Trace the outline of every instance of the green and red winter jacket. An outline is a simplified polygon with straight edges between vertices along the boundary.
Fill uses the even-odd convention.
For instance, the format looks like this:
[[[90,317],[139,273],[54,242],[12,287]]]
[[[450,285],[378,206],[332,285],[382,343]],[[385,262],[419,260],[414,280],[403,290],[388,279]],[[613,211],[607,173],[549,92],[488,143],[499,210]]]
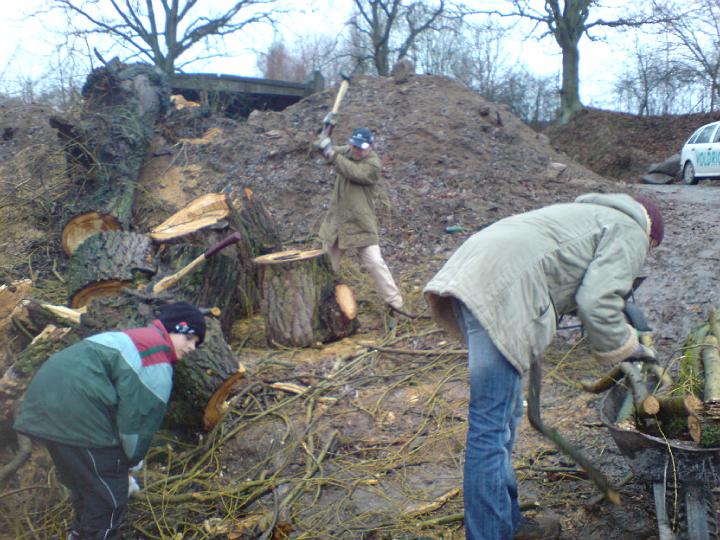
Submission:
[[[170,337],[158,319],[148,327],[101,333],[87,338],[51,356],[43,365],[30,383],[14,425],[15,430],[31,436],[54,441],[71,446],[95,448],[122,446],[131,467],[142,459],[163,419],[172,388],[173,364],[177,359]]]

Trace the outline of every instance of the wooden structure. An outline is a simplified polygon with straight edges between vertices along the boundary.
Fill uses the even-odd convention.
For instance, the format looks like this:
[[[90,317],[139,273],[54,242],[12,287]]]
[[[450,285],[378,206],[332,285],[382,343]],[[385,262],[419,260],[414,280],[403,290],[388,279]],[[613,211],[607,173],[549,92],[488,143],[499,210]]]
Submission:
[[[181,94],[185,99],[222,109],[227,115],[246,117],[254,110],[282,110],[310,94],[324,90],[324,77],[317,71],[313,71],[304,83],[268,79],[218,74],[175,74],[170,77],[170,85],[174,94]]]

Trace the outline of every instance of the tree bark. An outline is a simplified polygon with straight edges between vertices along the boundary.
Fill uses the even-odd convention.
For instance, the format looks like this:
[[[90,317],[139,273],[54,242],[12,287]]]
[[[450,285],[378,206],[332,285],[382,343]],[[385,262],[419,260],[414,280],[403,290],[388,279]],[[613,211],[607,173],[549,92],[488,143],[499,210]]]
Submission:
[[[223,329],[229,336],[230,328],[239,310],[236,293],[237,282],[244,279],[243,270],[237,263],[237,258],[224,252],[214,255],[184,277],[168,291],[175,301],[186,301],[198,306],[218,307],[221,311],[220,320]],[[205,247],[183,244],[166,245],[158,252],[157,259],[159,270],[150,286],[161,278],[175,273],[205,252]],[[233,246],[229,246],[226,251],[232,251]]]
[[[124,64],[114,59],[106,65],[91,72],[82,90],[84,106],[80,122],[75,126],[59,118],[52,118],[50,122],[57,130],[65,145],[69,174],[75,185],[64,203],[62,243],[67,254],[71,255],[86,238],[101,231],[116,230],[127,230],[131,219],[137,176],[148,147],[156,118],[168,107],[170,91],[166,76],[156,68],[142,64]]]
[[[49,356],[65,348],[80,339],[79,334],[71,328],[59,326],[48,325],[18,356],[16,361],[4,373],[0,381],[0,428],[0,440],[7,440],[11,435],[13,421],[23,395],[32,378],[36,372]]]
[[[260,269],[261,283],[261,309],[265,322],[267,343],[272,346],[304,347],[345,337],[355,332],[358,327],[356,302],[349,287],[338,283],[338,278],[332,271],[329,259],[322,249],[304,252],[292,250],[262,256],[254,260]]]
[[[561,101],[561,113],[560,124],[563,125],[568,123],[574,114],[583,109],[579,96],[579,58],[578,40],[560,43],[562,50],[562,61],[563,67],[562,78]]]
[[[149,237],[134,233],[115,231],[96,234],[86,240],[72,255],[68,270],[68,288],[71,307],[78,308],[86,305],[94,298],[119,294],[122,287],[134,287],[139,282],[147,282],[155,272],[154,249]]]

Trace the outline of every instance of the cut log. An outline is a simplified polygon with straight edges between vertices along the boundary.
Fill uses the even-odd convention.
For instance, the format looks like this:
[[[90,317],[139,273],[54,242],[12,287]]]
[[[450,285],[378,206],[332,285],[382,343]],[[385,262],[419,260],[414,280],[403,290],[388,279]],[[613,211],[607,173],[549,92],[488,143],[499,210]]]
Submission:
[[[260,269],[261,287],[261,310],[265,321],[266,339],[270,346],[304,347],[345,337],[355,332],[358,328],[357,313],[357,304],[350,288],[338,282],[337,276],[333,273],[328,256],[321,250],[303,251],[291,250],[261,256],[254,260]]]
[[[267,254],[278,250],[280,246],[280,235],[278,227],[264,204],[258,199],[249,187],[239,188],[228,186],[224,191],[226,202],[230,212],[228,219],[235,230],[244,234],[251,244],[253,258],[263,254]]]
[[[19,355],[11,367],[5,371],[0,381],[0,421],[0,440],[8,440],[14,418],[21,399],[34,374],[50,355],[63,349],[80,339],[78,333],[71,328],[48,325]]]
[[[257,268],[252,264],[252,260],[263,248],[268,241],[277,241],[276,229],[269,214],[260,201],[255,198],[250,190],[237,192],[228,190],[236,200],[231,208],[226,194],[207,194],[193,201],[186,207],[172,216],[162,224],[154,228],[151,236],[154,240],[163,244],[187,244],[209,248],[227,236],[229,229],[233,230],[240,235],[240,240],[231,247],[224,249],[223,256],[234,258],[237,269],[236,289],[233,301],[228,303],[233,308],[224,310],[228,317],[240,315],[250,316],[259,305]]]
[[[718,339],[713,335],[708,335],[705,339],[702,355],[704,374],[704,389],[703,400],[705,404],[705,412],[708,416],[720,418],[720,353],[718,350]]]
[[[207,227],[218,226],[223,230],[227,228],[227,224],[222,222],[229,216],[229,211],[224,194],[210,193],[197,198],[184,208],[151,230],[150,237],[157,242],[164,242],[186,236]]]
[[[84,105],[79,124],[73,125],[59,118],[51,118],[51,125],[56,128],[65,145],[69,174],[75,185],[64,202],[62,244],[67,254],[71,255],[85,239],[99,232],[111,230],[127,230],[131,219],[137,175],[150,141],[156,119],[167,107],[169,94],[167,77],[153,66],[142,64],[124,64],[115,60],[91,72],[82,90]]]
[[[77,308],[87,305],[93,298],[118,295],[123,287],[132,287],[148,282],[150,276],[155,273],[154,249],[148,236],[120,231],[99,233],[89,238],[73,253],[68,270],[68,287],[71,307]]]
[[[26,279],[11,282],[8,286],[4,284],[0,286],[0,344],[0,374],[7,369],[14,360],[14,356],[27,346],[31,338],[17,328],[13,320],[22,310],[22,303],[32,287],[32,280]]]
[[[194,429],[200,428],[205,407],[216,390],[232,375],[238,371],[239,366],[237,358],[223,336],[219,321],[213,318],[206,317],[207,330],[205,340],[197,350],[180,361],[175,367],[173,391],[164,423],[164,427],[182,427]],[[124,291],[119,296],[95,298],[87,307],[87,313],[82,316],[83,330],[88,335],[107,330],[144,326],[157,317],[158,308],[168,301],[153,297],[143,298],[141,294]]]
[[[233,387],[239,379],[243,377],[246,371],[244,366],[239,362],[237,372],[230,376],[213,394],[205,407],[203,415],[203,426],[206,431],[210,431],[218,424],[225,414],[229,411],[229,407],[226,401]]]
[[[694,442],[698,443],[701,447],[720,447],[720,422],[716,419],[695,415],[688,416],[688,430]]]
[[[237,300],[237,284],[242,278],[242,268],[238,265],[236,257],[228,256],[223,251],[206,260],[178,281],[169,291],[175,301],[186,301],[198,306],[209,306],[218,307],[221,311],[220,319],[223,330],[229,335],[231,325],[240,309],[245,305]],[[205,252],[204,247],[181,244],[164,246],[157,256],[159,270],[150,286],[164,277],[176,273]],[[230,246],[227,251],[231,251],[234,246]]]
[[[678,386],[688,392],[699,396],[703,394],[703,370],[701,354],[705,339],[709,331],[709,325],[706,322],[693,329],[688,336],[683,347],[683,355],[680,360],[680,366],[678,376]]]

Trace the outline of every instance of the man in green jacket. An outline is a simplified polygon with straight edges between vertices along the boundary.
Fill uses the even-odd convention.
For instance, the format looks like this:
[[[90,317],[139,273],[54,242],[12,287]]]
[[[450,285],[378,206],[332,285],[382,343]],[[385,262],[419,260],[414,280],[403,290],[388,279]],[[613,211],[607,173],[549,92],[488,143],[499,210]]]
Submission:
[[[322,152],[328,164],[332,164],[336,172],[336,179],[329,207],[319,232],[319,236],[325,250],[330,257],[334,271],[339,271],[341,258],[348,249],[357,248],[362,264],[372,277],[379,295],[393,312],[408,316],[409,314],[403,310],[403,298],[380,251],[377,221],[375,211],[375,194],[382,166],[380,159],[373,149],[374,136],[368,128],[363,127],[354,130],[346,146],[334,147],[329,137],[317,142],[317,146]],[[332,118],[326,118],[326,122],[332,122]]]
[[[173,364],[194,350],[204,339],[206,327],[202,313],[191,304],[180,302],[161,306],[159,317],[147,327],[101,333],[87,338],[51,356],[38,371],[29,385],[14,425],[16,430],[42,442],[47,448],[55,464],[60,480],[70,489],[75,513],[68,539],[119,539],[119,526],[127,505],[129,484],[129,469],[142,460],[163,418],[172,387]]]
[[[559,523],[546,521],[541,527],[521,518],[517,498],[517,488],[511,460],[515,431],[523,412],[521,379],[532,361],[537,360],[555,336],[559,316],[576,311],[583,325],[595,357],[607,366],[631,358],[649,358],[654,354],[639,343],[635,330],[626,323],[623,313],[624,301],[650,249],[662,242],[664,227],[658,207],[645,197],[620,194],[586,194],[567,204],[558,204],[500,220],[470,237],[453,255],[423,290],[436,321],[453,335],[466,341],[469,353],[470,394],[464,476],[465,528],[467,539],[544,538],[559,534]]]

